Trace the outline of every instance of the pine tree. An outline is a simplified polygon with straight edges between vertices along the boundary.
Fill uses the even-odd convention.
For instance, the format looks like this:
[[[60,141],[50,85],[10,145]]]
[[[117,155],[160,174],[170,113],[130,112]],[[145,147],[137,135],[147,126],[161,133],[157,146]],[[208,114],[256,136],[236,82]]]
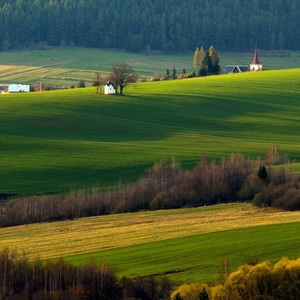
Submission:
[[[172,79],[176,79],[177,75],[177,69],[176,71],[175,67],[173,67],[172,74]]]

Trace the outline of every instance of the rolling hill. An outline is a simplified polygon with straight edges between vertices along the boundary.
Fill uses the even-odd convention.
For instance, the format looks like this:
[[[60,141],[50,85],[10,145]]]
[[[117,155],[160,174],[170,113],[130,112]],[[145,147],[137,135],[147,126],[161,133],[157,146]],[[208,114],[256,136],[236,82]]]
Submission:
[[[0,95],[0,138],[1,146],[0,175],[1,183],[0,194],[35,194],[64,192],[77,188],[98,185],[105,188],[137,179],[143,172],[157,161],[174,158],[187,168],[194,166],[201,155],[207,154],[210,159],[220,159],[234,153],[239,153],[251,157],[264,156],[271,145],[276,144],[282,155],[294,160],[299,160],[300,128],[299,100],[300,90],[300,69],[283,70],[216,76],[183,80],[137,83],[125,89],[125,97],[115,96],[96,95],[94,88],[22,94]]]
[[[300,254],[298,239],[300,212],[286,212],[267,208],[263,209],[254,207],[250,204],[231,204],[219,206],[154,211],[86,218],[70,221],[36,224],[5,228],[0,228],[0,249],[7,247],[12,250],[26,253],[30,261],[38,258],[43,261],[63,258],[66,262],[78,265],[84,265],[91,257],[97,262],[107,262],[109,266],[115,269],[119,277],[132,277],[150,275],[166,275],[175,284],[198,282],[205,282],[214,283],[222,269],[222,264],[226,258],[231,272],[244,263],[269,260],[274,263],[285,257],[292,259],[298,258]]]

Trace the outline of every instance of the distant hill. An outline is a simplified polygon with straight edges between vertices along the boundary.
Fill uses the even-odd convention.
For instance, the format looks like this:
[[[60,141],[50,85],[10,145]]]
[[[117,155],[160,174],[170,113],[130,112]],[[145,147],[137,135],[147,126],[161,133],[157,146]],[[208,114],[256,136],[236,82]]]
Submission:
[[[129,0],[88,0],[82,1],[66,0],[62,1],[4,0],[0,2],[0,49],[4,51],[21,48],[41,48],[51,45],[125,49],[131,51],[145,51],[149,53],[153,51],[175,52],[190,51],[201,45],[207,48],[212,44],[220,51],[252,51],[256,44],[263,50],[295,50],[300,48],[300,40],[297,34],[300,27],[300,2],[296,0],[274,1],[214,0],[216,1],[196,0],[185,1],[177,0],[141,0],[137,1]]]

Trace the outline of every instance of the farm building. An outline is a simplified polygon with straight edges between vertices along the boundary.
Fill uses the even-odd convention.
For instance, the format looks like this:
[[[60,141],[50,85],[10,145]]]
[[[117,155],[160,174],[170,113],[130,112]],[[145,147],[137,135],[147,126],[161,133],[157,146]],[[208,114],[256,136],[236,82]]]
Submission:
[[[225,73],[227,74],[232,73],[236,73],[247,72],[248,70],[248,66],[246,65],[226,65],[225,69]]]
[[[30,87],[29,85],[15,84],[10,84],[8,87],[8,91],[9,93],[24,92],[28,92],[30,91]]]
[[[107,82],[104,88],[104,94],[116,94],[116,90],[115,87],[112,82],[108,81]]]

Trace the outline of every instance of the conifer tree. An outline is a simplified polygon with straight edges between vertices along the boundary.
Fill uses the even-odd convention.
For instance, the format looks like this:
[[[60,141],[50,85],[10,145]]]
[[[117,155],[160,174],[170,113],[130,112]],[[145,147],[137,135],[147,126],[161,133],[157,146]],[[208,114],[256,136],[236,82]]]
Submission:
[[[213,45],[209,49],[209,54],[211,62],[211,74],[219,74],[220,70],[220,66],[219,64],[220,60],[218,55]]]

